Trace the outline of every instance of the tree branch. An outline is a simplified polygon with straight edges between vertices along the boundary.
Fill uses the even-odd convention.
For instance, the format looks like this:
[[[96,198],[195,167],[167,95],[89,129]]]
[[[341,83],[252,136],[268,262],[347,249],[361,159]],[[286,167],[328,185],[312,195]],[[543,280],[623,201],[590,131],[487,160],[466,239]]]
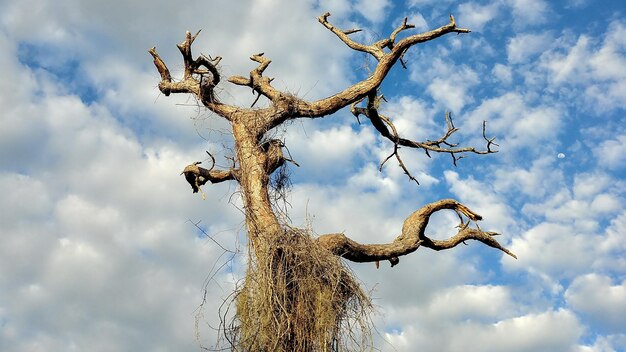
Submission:
[[[465,153],[484,154],[498,153],[491,147],[498,146],[494,141],[496,137],[487,138],[486,133],[486,122],[483,122],[483,138],[486,142],[486,150],[479,150],[473,147],[458,147],[458,144],[450,143],[447,139],[460,129],[454,126],[450,112],[446,112],[445,119],[447,129],[443,136],[436,140],[428,140],[424,142],[415,141],[400,137],[392,121],[384,115],[378,113],[378,109],[381,101],[385,98],[377,95],[376,92],[370,92],[367,97],[367,106],[364,108],[355,106],[363,100],[352,103],[350,110],[357,119],[361,115],[366,116],[381,135],[394,143],[394,152],[382,162],[380,166],[381,171],[385,162],[395,155],[401,167],[410,179],[417,181],[408,171],[398,153],[399,146],[421,149],[425,151],[426,155],[430,157],[430,152],[443,153],[447,153],[452,156],[455,167],[457,160],[463,158]]]
[[[210,153],[213,163],[210,169],[203,168],[198,166],[201,162],[196,162],[185,167],[181,175],[184,175],[187,181],[191,186],[194,193],[201,192],[203,199],[205,198],[204,193],[200,187],[208,182],[214,183],[218,183],[230,180],[235,180],[239,178],[239,170],[234,168],[227,170],[214,170],[215,160]]]
[[[212,58],[202,55],[194,60],[192,56],[191,46],[200,32],[199,30],[193,37],[188,30],[184,41],[177,46],[183,57],[184,65],[184,72],[182,80],[175,82],[172,79],[170,72],[165,63],[158,54],[155,47],[149,49],[149,53],[152,55],[155,66],[160,74],[161,78],[159,85],[159,89],[164,95],[168,96],[172,93],[189,93],[195,95],[208,109],[225,118],[229,119],[231,114],[237,109],[235,107],[221,103],[214,95],[213,90],[220,81],[220,76],[217,66],[221,60],[221,57]],[[205,79],[208,74],[209,77]]]
[[[409,29],[415,28],[415,26],[411,24],[407,24],[408,17],[405,17],[402,24],[394,30],[388,38],[379,41],[375,43],[374,42],[374,46],[379,47],[381,50],[385,48],[392,49],[393,49],[397,35],[402,31]]]
[[[329,22],[328,23],[328,18],[331,14],[327,12],[319,17],[318,16],[318,21],[338,37],[342,41],[349,47],[354,50],[359,51],[370,54],[379,61],[383,58],[385,54],[382,49],[383,48],[373,45],[365,45],[357,42],[349,38],[349,34],[355,33],[360,31],[360,29],[353,29],[344,31],[334,26]]]
[[[406,37],[395,43],[397,35],[402,31],[414,26],[404,23],[393,31],[388,39],[377,42],[371,45],[364,45],[349,38],[347,34],[355,32],[353,30],[343,31],[332,25],[328,20],[330,13],[326,13],[318,18],[319,22],[333,33],[349,47],[355,50],[367,53],[373,56],[378,62],[377,66],[369,77],[348,87],[335,95],[312,102],[305,101],[295,97],[292,104],[293,114],[278,116],[270,121],[268,129],[278,126],[286,120],[301,117],[314,118],[323,117],[333,113],[362,99],[372,92],[375,92],[393,66],[405,53],[409,48],[416,44],[432,40],[449,33],[469,33],[469,29],[457,28],[454,18],[450,15],[450,23],[430,31]],[[389,48],[391,52],[385,53],[383,48]]]
[[[257,62],[259,66],[250,72],[249,78],[241,76],[232,76],[228,78],[228,81],[234,84],[244,86],[250,87],[260,95],[264,96],[271,100],[275,105],[284,93],[282,93],[271,86],[272,78],[263,76],[263,73],[272,61],[264,56],[264,52],[250,56],[250,60]]]
[[[517,258],[513,253],[499,244],[493,237],[499,234],[492,232],[484,232],[478,228],[470,228],[468,224],[481,220],[481,216],[472,211],[464,205],[452,199],[444,199],[426,205],[413,213],[405,221],[402,228],[402,232],[393,242],[384,244],[361,244],[349,238],[342,233],[324,234],[317,239],[319,243],[333,253],[354,262],[376,262],[382,260],[390,260],[393,266],[399,262],[398,257],[412,253],[421,246],[437,250],[449,249],[467,240],[477,240],[491,247],[498,249],[511,256]],[[433,213],[444,209],[454,210],[459,216],[461,223],[457,234],[445,240],[432,240],[425,233],[430,217]]]

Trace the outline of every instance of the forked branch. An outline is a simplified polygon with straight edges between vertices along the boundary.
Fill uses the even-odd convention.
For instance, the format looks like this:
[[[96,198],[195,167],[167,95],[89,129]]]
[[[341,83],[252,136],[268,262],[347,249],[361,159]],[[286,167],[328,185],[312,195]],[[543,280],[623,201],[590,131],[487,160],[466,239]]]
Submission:
[[[356,83],[332,96],[312,102],[297,99],[293,104],[292,114],[284,116],[279,116],[271,121],[269,127],[276,127],[286,120],[301,117],[315,118],[329,115],[364,98],[377,90],[395,63],[400,60],[408,49],[417,44],[429,41],[449,33],[469,33],[469,29],[458,28],[452,15],[448,24],[427,32],[411,35],[398,40],[399,33],[415,27],[404,22],[391,33],[390,37],[370,45],[363,44],[351,39],[348,35],[359,30],[342,30],[331,24],[328,20],[330,13],[326,13],[318,18],[319,22],[332,32],[350,48],[372,55],[378,62],[372,74],[364,80]]]
[[[228,81],[234,84],[249,87],[258,93],[259,98],[261,94],[266,97],[275,104],[278,104],[282,93],[271,86],[273,79],[262,75],[271,62],[271,60],[265,57],[263,52],[250,56],[250,60],[257,62],[259,66],[251,71],[248,78],[241,76],[232,76],[228,78]]]
[[[410,179],[417,181],[410,173],[398,153],[400,146],[405,147],[424,150],[426,155],[430,157],[430,152],[443,153],[451,154],[455,167],[457,161],[462,158],[468,153],[477,154],[489,154],[498,152],[493,147],[498,146],[495,142],[496,137],[488,138],[486,135],[486,122],[483,122],[483,126],[482,130],[483,138],[486,142],[486,149],[482,150],[471,147],[459,147],[457,143],[452,143],[448,140],[453,134],[459,130],[454,125],[450,111],[445,114],[446,132],[439,138],[435,140],[429,140],[422,142],[415,141],[401,137],[391,119],[384,115],[380,114],[378,110],[381,102],[385,98],[376,94],[376,92],[370,92],[367,96],[367,103],[366,107],[359,107],[357,106],[362,100],[356,102],[352,104],[350,110],[357,119],[361,115],[366,116],[381,135],[391,141],[394,145],[393,153],[383,160],[380,166],[381,171],[383,164],[393,156],[395,156],[400,166]]]
[[[359,43],[351,39],[348,35],[361,31],[360,29],[342,30],[336,27],[329,22],[328,23],[328,18],[331,14],[327,12],[319,17],[318,16],[318,21],[338,37],[342,41],[349,47],[354,50],[359,51],[370,54],[379,61],[383,58],[385,54],[382,49],[383,48],[376,45],[367,45]]]
[[[220,76],[217,66],[221,60],[221,57],[212,58],[202,55],[195,59],[193,59],[191,47],[200,32],[199,30],[194,36],[187,30],[184,41],[177,46],[183,57],[184,65],[184,72],[182,80],[178,81],[173,81],[171,74],[165,63],[158,54],[155,47],[149,49],[149,53],[152,55],[155,66],[160,74],[161,78],[158,88],[164,95],[168,96],[172,93],[185,93],[192,94],[198,98],[208,109],[227,119],[236,108],[225,104],[218,101],[214,94],[213,90],[220,81]]]
[[[317,238],[320,244],[335,254],[351,261],[358,262],[375,262],[383,260],[389,260],[394,265],[399,262],[399,257],[413,252],[422,246],[436,250],[450,249],[467,240],[474,240],[479,241],[491,247],[498,249],[511,256],[517,258],[512,252],[500,245],[494,237],[499,234],[492,232],[484,232],[477,227],[471,228],[469,223],[480,221],[482,217],[454,199],[444,199],[429,204],[411,214],[404,222],[401,234],[391,243],[379,244],[361,244],[349,238],[342,233],[325,234]],[[461,220],[458,233],[445,240],[434,240],[428,237],[425,233],[430,217],[433,213],[447,209],[452,210],[456,212]]]

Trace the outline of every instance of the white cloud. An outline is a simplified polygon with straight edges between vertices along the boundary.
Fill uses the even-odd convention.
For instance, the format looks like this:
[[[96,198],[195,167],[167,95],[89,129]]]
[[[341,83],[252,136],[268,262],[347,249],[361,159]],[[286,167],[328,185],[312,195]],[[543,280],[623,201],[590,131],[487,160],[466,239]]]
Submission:
[[[442,109],[451,111],[458,113],[469,103],[473,100],[469,90],[479,83],[479,76],[474,70],[465,65],[457,67],[448,64],[440,60],[435,60],[434,72],[428,74],[435,76],[428,85],[427,90]]]
[[[433,116],[433,111],[422,101],[409,96],[399,96],[401,97],[391,99],[389,102],[382,105],[382,113],[389,117],[394,124],[398,132],[402,137],[414,140],[421,141],[431,138],[435,138],[435,133],[438,133],[443,123],[443,116],[440,124],[435,123]]]
[[[530,218],[546,219],[527,230],[519,237],[514,238],[510,249],[520,257],[517,261],[505,259],[503,263],[508,268],[519,270],[527,270],[540,276],[544,274],[556,282],[565,278],[573,278],[580,274],[596,271],[605,272],[623,272],[626,268],[624,261],[620,259],[626,247],[620,244],[623,239],[621,233],[623,226],[623,188],[618,181],[603,174],[580,174],[575,176],[573,191],[557,186],[542,203],[526,203],[521,212]],[[608,228],[603,228],[602,223],[609,220],[611,224]]]
[[[386,18],[388,9],[393,6],[393,3],[388,0],[357,0],[355,4],[355,9],[363,16],[368,20],[376,24],[380,22]]]
[[[626,26],[621,22],[612,22],[608,27],[601,47],[589,58],[589,63],[596,77],[607,80],[622,79],[626,78],[626,74],[622,68],[626,65],[626,58],[625,54],[626,46],[626,40],[623,39],[626,34]]]
[[[452,193],[463,203],[479,214],[483,215],[484,219],[480,227],[500,233],[510,233],[515,229],[516,225],[513,216],[512,210],[507,204],[505,200],[492,190],[489,184],[477,180],[471,177],[463,178],[457,173],[452,171],[445,171],[444,175],[446,182],[449,186]]]
[[[181,58],[175,47],[186,30],[204,29],[195,43],[195,52],[222,56],[222,76],[244,75],[257,65],[247,57],[262,50],[273,62],[266,72],[277,86],[311,99],[335,93],[361,74],[351,51],[314,19],[329,9],[334,23],[344,28],[358,11],[377,28],[367,34],[374,39],[394,5],[387,1],[314,1],[307,4],[285,1],[227,2],[190,1],[184,7],[172,2],[91,2],[68,0],[52,2],[27,0],[0,5],[0,68],[4,79],[0,83],[0,234],[0,350],[21,351],[92,350],[96,351],[197,350],[193,314],[202,298],[202,285],[222,251],[185,220],[198,220],[223,246],[236,247],[243,224],[241,213],[228,199],[236,189],[232,184],[206,185],[207,201],[192,193],[179,172],[187,163],[203,158],[204,150],[225,154],[231,141],[219,133],[227,130],[223,121],[200,114],[186,96],[163,97],[157,93],[158,76],[145,49],[155,45],[176,76],[180,74]],[[402,150],[405,162],[423,184],[416,188],[392,161],[379,173],[377,163],[391,151],[367,122],[353,130],[353,117],[343,112],[332,122],[307,121],[291,125],[284,136],[295,160],[301,163],[307,182],[293,185],[291,218],[296,225],[311,222],[318,233],[342,231],[363,243],[388,242],[397,235],[407,214],[449,191],[485,217],[483,228],[503,232],[502,242],[520,233],[511,246],[521,259],[503,261],[508,279],[501,276],[497,262],[462,248],[440,253],[421,248],[396,266],[353,265],[355,272],[373,292],[386,320],[381,324],[398,350],[508,350],[560,350],[603,351],[624,349],[626,336],[601,332],[624,323],[615,313],[607,323],[597,321],[610,304],[622,305],[623,281],[615,280],[626,272],[626,219],[622,180],[615,174],[570,169],[566,163],[555,164],[552,144],[567,145],[562,137],[581,124],[563,115],[583,116],[572,101],[581,101],[614,120],[625,102],[624,23],[615,20],[603,35],[576,35],[557,17],[550,19],[552,33],[541,29],[510,39],[508,50],[488,36],[504,28],[524,28],[546,21],[551,11],[545,1],[511,1],[488,4],[411,0],[412,23],[425,30],[431,18],[444,18],[450,8],[460,24],[474,29],[495,28],[480,38],[453,35],[415,50],[421,62],[409,64],[412,81],[384,86],[385,90],[403,89],[403,96],[383,106],[403,135],[420,140],[439,136],[442,110],[469,110],[469,131],[480,139],[481,120],[489,119],[488,131],[498,134],[503,152],[480,167],[468,161],[465,168],[443,174],[446,182],[437,182],[440,171],[421,153]],[[205,316],[209,324],[216,325],[215,308],[230,291],[241,267],[237,262],[212,278]],[[623,166],[623,131],[617,130],[594,149],[600,165],[613,172]],[[433,217],[428,232],[438,237],[456,232],[453,212]],[[248,89],[222,84],[221,99],[247,106],[254,100]],[[548,154],[522,158],[506,150],[539,146]],[[594,284],[613,299],[603,302],[585,300]],[[583,328],[576,313],[587,326],[589,346],[578,346]],[[210,344],[215,338],[210,329],[200,327],[202,341]],[[510,87],[520,75],[526,78],[524,87]],[[499,16],[509,3],[515,17]],[[492,64],[507,57],[514,65]],[[198,138],[196,132],[208,137],[209,143]],[[496,79],[483,83],[490,72]],[[558,308],[567,298],[567,310]]]
[[[569,305],[575,310],[581,312],[598,324],[613,333],[623,333],[623,327],[626,326],[626,317],[623,313],[626,309],[626,281],[614,285],[610,277],[597,274],[589,274],[583,276],[577,277],[568,288],[564,295]]]
[[[341,18],[349,15],[352,7],[351,1],[347,0],[319,0],[317,6],[319,8],[320,14],[327,12],[329,12],[336,18]]]
[[[284,138],[292,157],[302,166],[292,171],[297,175],[302,175],[309,179],[312,178],[325,179],[329,181],[336,177],[354,172],[352,164],[359,158],[376,158],[370,154],[377,146],[375,131],[367,121],[356,130],[349,125],[338,125],[325,129],[306,122],[291,127]]]
[[[617,211],[622,209],[622,203],[620,199],[616,195],[604,193],[605,194],[601,194],[594,198],[591,204],[591,209],[592,211],[600,214],[605,213],[614,213]]]
[[[622,273],[626,272],[626,212],[622,211],[622,213],[610,220],[610,225],[606,230],[603,240],[599,244],[599,249],[603,254],[597,258],[595,266],[600,272],[617,273]]]
[[[500,286],[480,286],[466,285],[455,287],[440,291],[429,303],[426,314],[434,321],[439,320],[445,321],[448,320],[491,320],[503,315],[509,314],[512,309],[511,302],[511,298],[507,288]]]
[[[626,334],[612,334],[608,335],[604,335],[598,336],[594,342],[592,346],[581,346],[579,351],[584,352],[611,352],[624,350],[626,347]]]
[[[524,210],[533,214],[542,216],[551,221],[566,223],[573,222],[580,226],[591,225],[588,229],[593,230],[598,226],[596,222],[604,217],[615,214],[621,209],[623,186],[617,181],[604,174],[586,174],[582,173],[575,175],[574,180],[573,192],[557,186],[552,192],[550,196],[540,203],[527,203]]]
[[[459,5],[459,13],[456,19],[457,23],[461,24],[465,28],[470,28],[472,31],[481,32],[484,26],[491,21],[497,16],[500,9],[499,4],[496,2],[486,5],[481,5],[474,2],[466,2]]]
[[[511,84],[512,82],[513,76],[512,69],[509,67],[502,64],[496,64],[492,70],[492,74],[500,81],[505,84]]]
[[[599,164],[610,169],[618,169],[623,168],[626,164],[626,134],[622,134],[613,139],[606,140],[600,144],[598,148],[593,151],[594,154],[597,159]]]
[[[421,13],[419,12],[415,12],[407,16],[408,20],[406,22],[415,26],[416,30],[421,31],[426,31],[430,29],[428,23]]]
[[[410,7],[430,6],[436,3],[450,3],[454,1],[452,0],[408,0],[407,2]]]
[[[566,55],[552,51],[547,51],[545,55],[542,57],[543,62],[552,73],[556,84],[571,80],[575,82],[587,79],[588,77],[588,71],[584,64],[590,54],[589,51],[589,37],[585,36],[580,36],[575,44],[571,47],[570,47]]]
[[[524,232],[522,236],[513,238],[509,249],[518,256],[518,260],[510,260],[506,259],[502,262],[507,268],[547,274],[551,278],[555,280],[575,277],[579,272],[588,270],[594,262],[596,254],[589,247],[589,241],[601,241],[600,236],[578,231],[572,226],[549,223],[542,223]]]
[[[603,112],[618,108],[624,108],[626,99],[626,76],[621,68],[626,64],[626,57],[624,51],[626,47],[623,38],[626,31],[626,27],[622,22],[614,21],[608,27],[602,43],[598,39],[585,35],[580,35],[574,44],[569,45],[567,38],[559,38],[557,47],[547,51],[541,56],[540,65],[549,71],[552,83],[558,86],[569,85],[581,88],[585,95],[584,97],[588,106],[593,106],[588,110],[596,112]]]
[[[495,171],[494,189],[498,192],[504,193],[517,194],[520,192],[525,196],[531,199],[541,199],[552,192],[563,180],[563,174],[558,170],[554,169],[554,158],[549,156],[543,156],[535,160],[526,169],[525,165],[516,165],[502,166]]]
[[[413,351],[417,349],[424,351],[537,351],[575,350],[578,339],[584,331],[579,322],[571,311],[562,309],[504,319],[493,324],[483,324],[470,320],[460,324],[442,329],[438,326],[413,324],[404,331],[397,333],[387,333],[386,337],[398,351]],[[432,335],[439,335],[439,339],[433,339]],[[556,331],[553,326],[560,326]]]
[[[539,34],[525,33],[517,35],[509,40],[507,47],[508,62],[513,63],[526,63],[534,56],[542,53],[548,49],[554,41],[550,33],[541,33]]]
[[[519,26],[524,26],[535,25],[543,23],[546,21],[550,10],[548,4],[543,0],[507,0],[507,2],[511,7],[515,24]]]
[[[522,95],[517,93],[507,93],[498,97],[483,100],[480,105],[468,114],[468,130],[476,134],[482,126],[482,121],[488,121],[487,125],[489,133],[497,136],[503,152],[520,148],[535,147],[539,141],[544,142],[554,138],[557,134],[562,123],[563,117],[559,107],[541,104],[535,105]],[[537,154],[545,151],[536,149]]]
[[[570,7],[577,8],[581,8],[586,7],[589,3],[591,1],[587,0],[569,0],[568,2]]]
[[[608,175],[603,173],[596,173],[592,174],[578,174],[574,180],[573,191],[575,197],[579,199],[589,199],[594,197],[604,191],[610,188],[614,184],[615,180]]]

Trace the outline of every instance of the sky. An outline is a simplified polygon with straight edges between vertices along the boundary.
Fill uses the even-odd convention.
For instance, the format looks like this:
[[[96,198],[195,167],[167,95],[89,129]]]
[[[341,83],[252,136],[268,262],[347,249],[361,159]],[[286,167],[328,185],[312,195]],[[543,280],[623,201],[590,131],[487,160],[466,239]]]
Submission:
[[[388,263],[349,264],[374,299],[375,347],[383,351],[626,351],[626,31],[626,9],[621,1],[561,0],[431,1],[352,0],[166,1],[0,0],[0,351],[195,351],[215,345],[220,306],[241,277],[247,253],[241,201],[235,184],[205,185],[206,201],[192,191],[180,173],[186,164],[207,160],[206,150],[216,155],[220,165],[227,165],[233,147],[226,123],[199,107],[191,96],[163,96],[158,90],[159,76],[147,51],[154,45],[177,78],[183,65],[175,44],[182,41],[185,31],[203,30],[194,44],[195,53],[221,57],[222,76],[245,75],[257,65],[248,58],[262,51],[272,62],[265,74],[275,78],[273,85],[307,99],[326,97],[367,76],[375,62],[347,47],[315,19],[326,11],[333,13],[329,21],[342,28],[363,28],[353,38],[368,43],[388,36],[406,15],[417,32],[445,25],[451,12],[460,26],[473,30],[469,35],[454,34],[414,47],[404,56],[408,69],[393,68],[381,89],[387,100],[381,107],[403,136],[419,140],[436,139],[445,131],[444,112],[450,111],[459,130],[454,139],[463,145],[482,147],[482,122],[487,120],[487,135],[497,136],[498,154],[469,155],[454,166],[450,157],[402,149],[402,159],[421,184],[416,186],[392,160],[379,173],[378,165],[393,149],[366,120],[360,123],[345,109],[321,120],[293,122],[275,132],[301,167],[289,166],[292,187],[286,202],[280,203],[293,225],[312,228],[318,234],[340,231],[362,243],[390,242],[399,234],[404,218],[424,204],[453,196],[483,216],[480,228],[501,233],[499,240],[518,256],[517,260],[476,242],[438,253],[422,247],[391,269]],[[255,100],[249,90],[224,82],[217,88],[221,100],[247,107]],[[455,214],[441,213],[434,216],[427,232],[438,239],[455,233]]]

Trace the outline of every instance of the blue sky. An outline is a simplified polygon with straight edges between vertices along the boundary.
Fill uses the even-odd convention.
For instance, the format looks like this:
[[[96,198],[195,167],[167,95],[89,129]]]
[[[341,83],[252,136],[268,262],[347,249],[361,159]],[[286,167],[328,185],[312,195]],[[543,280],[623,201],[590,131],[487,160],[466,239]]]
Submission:
[[[404,136],[417,139],[439,138],[444,128],[444,111],[452,111],[461,144],[482,146],[481,123],[486,119],[488,134],[498,136],[499,154],[466,157],[455,168],[447,155],[428,157],[418,151],[402,150],[403,160],[421,183],[415,186],[392,161],[379,173],[377,164],[393,150],[365,120],[360,126],[347,110],[318,121],[298,121],[276,131],[301,167],[290,169],[293,183],[288,210],[293,225],[310,226],[318,233],[342,231],[362,243],[389,242],[399,233],[404,217],[427,202],[452,196],[485,217],[480,228],[503,233],[499,240],[519,256],[517,261],[477,242],[439,253],[421,248],[390,269],[386,263],[350,265],[375,298],[376,346],[385,351],[626,351],[626,342],[626,110],[626,13],[621,1],[562,0],[434,1],[429,0],[211,1],[130,1],[26,0],[0,3],[0,192],[0,351],[191,351],[214,344],[218,308],[240,277],[246,250],[241,205],[234,183],[203,187],[207,200],[191,193],[180,172],[187,163],[205,159],[207,149],[226,165],[232,144],[227,125],[184,96],[163,97],[157,89],[159,77],[146,50],[154,45],[175,75],[180,74],[182,62],[175,46],[187,31],[203,30],[195,43],[195,52],[221,57],[222,76],[244,75],[255,66],[247,57],[260,51],[273,60],[267,71],[277,86],[309,99],[325,97],[366,76],[374,63],[353,52],[316,21],[316,17],[329,10],[332,22],[343,28],[364,28],[355,38],[367,42],[387,36],[405,15],[421,31],[445,25],[451,12],[460,26],[472,29],[469,35],[450,35],[414,48],[406,56],[408,69],[393,69],[382,89],[388,101],[381,107]],[[223,83],[218,89],[221,99],[247,107],[254,99],[249,90]],[[454,233],[455,215],[446,213],[435,216],[428,230],[436,238]],[[241,251],[235,257],[199,233],[191,222],[199,222],[206,233],[227,249]],[[208,302],[198,311],[206,286]]]

